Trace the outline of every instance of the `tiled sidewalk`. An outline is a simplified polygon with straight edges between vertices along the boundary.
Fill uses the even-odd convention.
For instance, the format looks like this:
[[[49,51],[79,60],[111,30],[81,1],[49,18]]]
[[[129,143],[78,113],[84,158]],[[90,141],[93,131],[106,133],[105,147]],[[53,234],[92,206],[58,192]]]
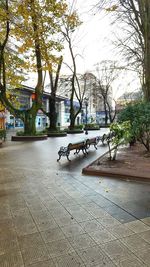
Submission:
[[[50,170],[42,171],[15,168],[10,170],[1,167],[0,178],[0,267],[17,267],[75,267],[80,266],[109,267],[120,266],[127,267],[150,266],[150,217],[139,220],[129,213],[107,198],[113,198],[113,183],[106,191],[106,182],[97,178],[81,176],[78,174],[71,174],[60,172],[55,173]],[[123,190],[123,186],[117,180],[116,184]],[[144,190],[144,184],[141,189]]]
[[[81,174],[82,168],[99,156],[104,152],[104,148],[99,146],[97,151],[91,148],[89,153],[86,158],[81,155],[71,157],[72,161],[71,163],[64,159],[58,164],[56,160],[59,146],[69,143],[72,136],[66,138],[50,139],[43,141],[32,143],[9,143],[0,150],[0,267],[91,267],[112,267],[116,266],[125,267],[139,267],[150,266],[150,185],[145,183],[140,183],[97,177],[84,176]],[[78,136],[73,138],[77,140],[81,137]]]

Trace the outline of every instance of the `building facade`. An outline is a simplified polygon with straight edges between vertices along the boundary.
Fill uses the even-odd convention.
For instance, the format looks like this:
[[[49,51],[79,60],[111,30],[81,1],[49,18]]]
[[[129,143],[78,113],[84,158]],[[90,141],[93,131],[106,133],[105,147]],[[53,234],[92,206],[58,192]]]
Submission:
[[[102,98],[97,90],[97,81],[95,76],[91,73],[87,73],[83,75],[79,75],[79,85],[76,84],[76,92],[82,99],[82,108],[76,119],[76,124],[79,125],[79,124],[92,123],[104,124],[106,112],[104,109],[104,102]],[[56,98],[57,125],[60,126],[65,127],[69,126],[70,122],[70,105],[71,83],[71,76],[65,75],[59,78],[58,94]],[[15,104],[18,109],[22,110],[26,110],[30,108],[35,98],[34,88],[27,86],[23,86],[16,89],[13,94],[17,100]],[[2,113],[0,113],[0,124],[3,120],[3,125],[5,124],[7,128],[22,128],[24,125],[20,118],[16,118],[6,110]],[[36,128],[43,129],[49,125],[49,121],[48,117],[44,114],[42,110],[39,110],[37,114],[36,121]],[[43,94],[43,108],[47,113],[49,110],[49,97],[51,93],[47,92],[50,86],[47,85]],[[80,105],[77,96],[73,103],[75,111],[77,111]],[[111,93],[110,95],[110,104],[111,102]]]
[[[27,86],[22,86],[21,88],[17,88],[13,93],[13,94],[15,97],[15,101],[14,105],[21,110],[26,110],[30,108],[35,98],[34,88]],[[24,126],[23,121],[19,118],[13,116],[9,111],[5,110],[5,122],[6,128],[10,129],[11,128],[23,128]],[[48,117],[44,114],[42,110],[38,110],[38,112],[36,118],[36,128],[39,129],[43,129],[47,126],[49,125],[49,121]],[[64,100],[64,98],[60,96],[57,96],[56,99],[57,100],[56,104],[57,118],[57,122],[60,123],[61,123],[60,119],[61,107],[61,102],[65,101]],[[44,91],[42,99],[43,104],[42,105],[43,109],[47,112],[49,111],[49,98],[50,94]]]

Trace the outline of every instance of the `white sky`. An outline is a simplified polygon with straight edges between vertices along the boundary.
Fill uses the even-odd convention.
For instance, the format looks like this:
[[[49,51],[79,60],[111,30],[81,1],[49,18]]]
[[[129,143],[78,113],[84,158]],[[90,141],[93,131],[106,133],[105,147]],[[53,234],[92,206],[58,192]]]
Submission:
[[[95,72],[95,65],[103,60],[111,60],[118,61],[118,63],[124,65],[121,56],[112,44],[112,42],[114,39],[114,32],[122,35],[122,31],[118,32],[118,28],[116,24],[112,25],[112,20],[110,16],[104,12],[96,12],[94,16],[93,6],[99,1],[97,0],[67,0],[74,3],[73,7],[77,9],[81,19],[83,23],[80,27],[80,29],[76,31],[76,37],[74,43],[74,51],[81,55],[78,59],[77,63],[77,72],[82,73],[88,71]],[[139,81],[136,75],[133,71],[128,73],[124,71],[120,76],[113,86],[113,93],[115,98],[118,97],[123,93],[127,91],[133,91],[140,87]],[[69,54],[67,48],[65,51],[65,58],[69,63]]]
[[[74,43],[74,51],[79,54],[78,61],[81,63],[77,65],[77,71],[83,73],[88,70],[94,70],[94,64],[103,60],[109,59],[113,57],[114,52],[112,51],[112,47],[110,39],[110,29],[111,31],[110,20],[103,14],[93,14],[92,9],[93,5],[98,1],[96,0],[74,0],[76,1],[69,0],[74,3],[73,7],[77,9],[82,22],[83,22],[79,29],[75,33],[74,40],[73,45]],[[68,49],[65,49],[65,59],[69,60]]]
[[[89,12],[92,8],[95,3],[97,3],[97,0],[68,0],[72,5],[73,3],[73,8],[77,9],[80,17],[83,22],[81,26],[76,30],[74,35],[73,42],[74,53],[79,55],[77,58],[77,73],[85,73],[86,71],[90,71],[94,73],[95,68],[95,64],[103,60],[117,60],[121,63],[121,58],[114,48],[112,44],[112,40],[114,39],[113,33],[116,29],[114,28],[117,26],[111,26],[111,21],[109,16],[103,13],[96,13],[95,16],[92,12]],[[140,87],[139,82],[135,77],[136,77],[133,72],[131,73],[123,73],[114,86],[113,90],[115,98],[121,95],[123,92],[133,90]],[[71,66],[71,60],[67,44],[66,43],[64,51],[64,62]],[[70,72],[66,65],[63,65],[61,73],[63,74],[70,73]],[[35,85],[35,76],[30,82],[31,86]],[[49,84],[49,81],[45,82]]]

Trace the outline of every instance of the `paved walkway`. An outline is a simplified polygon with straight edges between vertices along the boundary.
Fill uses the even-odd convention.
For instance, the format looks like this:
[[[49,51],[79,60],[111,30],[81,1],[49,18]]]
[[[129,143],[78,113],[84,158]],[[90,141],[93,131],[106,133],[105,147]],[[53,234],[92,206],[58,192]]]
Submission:
[[[139,183],[99,177],[83,176],[81,173],[82,168],[87,165],[97,157],[104,153],[107,148],[99,146],[97,151],[93,148],[90,149],[89,155],[85,157],[81,154],[77,156],[72,154],[70,163],[63,157],[59,163],[56,162],[58,149],[62,145],[66,145],[72,140],[76,141],[83,138],[83,135],[71,135],[64,138],[50,138],[46,141],[32,142],[10,142],[9,137],[7,142],[0,150],[0,267],[76,267],[80,266],[109,267],[119,266],[128,267],[133,267],[150,266],[150,186],[145,183]],[[90,132],[90,136],[97,135],[99,132]],[[105,130],[100,130],[100,135]]]

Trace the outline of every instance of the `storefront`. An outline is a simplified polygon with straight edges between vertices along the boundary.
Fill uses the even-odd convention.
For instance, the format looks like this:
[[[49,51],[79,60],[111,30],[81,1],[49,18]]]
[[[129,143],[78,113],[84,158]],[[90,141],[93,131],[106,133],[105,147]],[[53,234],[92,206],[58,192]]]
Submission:
[[[35,97],[34,88],[28,87],[29,86],[25,86],[22,88],[18,88],[14,93],[14,94],[17,98],[17,100],[15,104],[17,105],[16,108],[18,108],[21,110],[28,110],[32,105],[35,100]],[[6,127],[7,129],[16,128],[22,128],[25,126],[24,125],[23,121],[19,118],[15,117],[7,111],[6,112],[6,122],[7,120]],[[47,116],[40,110],[39,109],[37,114],[36,121],[36,128],[38,128],[38,130],[44,130],[42,129],[49,125],[49,120]],[[65,99],[65,98],[60,96],[56,96],[56,104],[57,120],[57,124],[61,124],[61,105]],[[42,99],[42,107],[47,113],[49,110],[49,99],[50,93],[44,92]]]

